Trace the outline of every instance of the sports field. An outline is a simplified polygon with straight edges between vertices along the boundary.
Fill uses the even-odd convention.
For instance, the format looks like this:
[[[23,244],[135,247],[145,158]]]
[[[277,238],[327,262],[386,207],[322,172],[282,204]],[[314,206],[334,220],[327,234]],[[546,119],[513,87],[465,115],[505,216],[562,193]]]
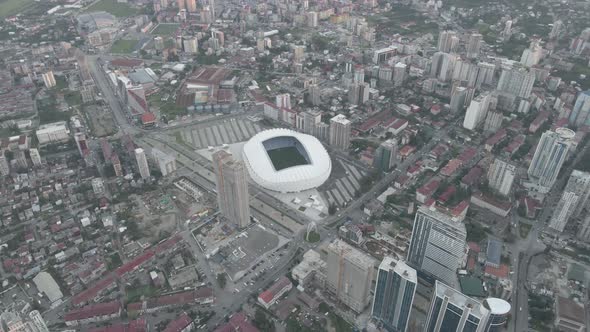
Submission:
[[[163,36],[171,36],[177,31],[180,26],[180,24],[174,23],[161,23],[152,31],[152,35]]]
[[[132,39],[134,40],[127,40],[121,39],[114,42],[111,49],[111,52],[114,53],[126,54],[131,53],[135,50],[135,48],[139,41],[139,40]]]
[[[126,17],[135,15],[139,12],[137,10],[126,3],[118,3],[117,0],[102,0],[87,8],[86,12],[100,11],[104,11],[109,13],[117,17]]]
[[[308,164],[308,163],[304,156],[298,151],[296,147],[290,146],[289,147],[279,148],[268,151],[267,152],[271,160],[276,171],[280,171],[280,170],[295,166],[304,165]]]
[[[25,9],[32,4],[35,0],[0,0],[0,18],[3,18],[17,14]]]

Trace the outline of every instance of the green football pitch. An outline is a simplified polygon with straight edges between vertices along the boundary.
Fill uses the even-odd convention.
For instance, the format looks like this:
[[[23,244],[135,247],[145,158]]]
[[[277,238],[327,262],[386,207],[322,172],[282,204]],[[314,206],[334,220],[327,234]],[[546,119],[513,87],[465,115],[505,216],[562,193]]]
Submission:
[[[282,148],[279,148],[268,151],[267,152],[271,160],[276,171],[280,171],[280,170],[294,166],[303,165],[308,164],[308,163],[304,156],[294,147],[286,147]]]

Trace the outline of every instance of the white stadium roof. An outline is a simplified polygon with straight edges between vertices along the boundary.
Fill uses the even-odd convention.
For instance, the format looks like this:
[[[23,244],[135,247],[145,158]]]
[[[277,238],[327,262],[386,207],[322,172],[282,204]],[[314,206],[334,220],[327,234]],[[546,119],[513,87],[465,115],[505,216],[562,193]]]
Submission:
[[[272,129],[263,131],[254,136],[244,145],[242,153],[244,162],[253,180],[261,186],[267,189],[280,192],[299,192],[305,190],[316,188],[322,184],[329,178],[331,171],[331,159],[321,142],[314,137],[310,135],[300,133],[287,129]],[[271,139],[281,137],[288,137],[293,138],[299,142],[305,151],[307,155],[309,163],[305,164],[288,167],[277,171],[274,166],[263,143]]]

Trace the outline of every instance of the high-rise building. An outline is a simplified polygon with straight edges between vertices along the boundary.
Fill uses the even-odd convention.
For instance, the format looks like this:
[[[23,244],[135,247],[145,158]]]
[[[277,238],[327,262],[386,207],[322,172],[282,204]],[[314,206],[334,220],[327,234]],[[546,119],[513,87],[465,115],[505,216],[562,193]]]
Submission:
[[[402,85],[406,79],[407,65],[401,62],[397,62],[394,67],[393,76],[394,86],[398,87]]]
[[[0,150],[0,175],[5,176],[10,174],[10,165],[4,151],[2,150]]]
[[[164,43],[164,39],[160,36],[156,36],[154,39],[154,45],[155,49],[160,51],[164,49],[165,45]]]
[[[378,322],[386,331],[395,332],[404,332],[407,330],[410,313],[412,306],[417,284],[417,275],[415,270],[404,263],[386,255],[380,265],[378,271],[371,314],[372,318]]]
[[[276,105],[278,108],[282,108],[291,109],[291,102],[290,95],[289,93],[286,93],[282,94],[276,95],[275,99],[276,101]]]
[[[51,88],[55,86],[56,85],[56,81],[54,75],[52,71],[49,71],[41,75],[46,88]]]
[[[583,219],[580,228],[578,229],[577,236],[578,239],[585,242],[590,242],[590,214],[586,214]]]
[[[450,285],[455,285],[457,279],[456,272],[461,267],[466,253],[466,232],[465,225],[459,220],[439,211],[434,208],[429,208],[425,206],[421,206],[416,214],[413,227],[410,245],[408,250],[407,259],[408,264],[419,270],[425,272]]]
[[[209,9],[212,22],[215,22],[216,17],[215,6],[215,1],[213,0],[208,0],[209,4]]]
[[[485,119],[490,105],[490,93],[484,93],[472,100],[468,107],[464,118],[463,127],[469,130],[473,130],[480,126]]]
[[[560,200],[556,206],[549,224],[549,227],[559,232],[562,232],[570,218],[574,218],[580,215],[581,211],[586,207],[590,193],[590,173],[577,170],[574,169],[563,192]]]
[[[510,192],[515,176],[516,170],[515,166],[503,160],[496,158],[492,164],[491,164],[487,175],[490,188],[495,190],[503,196],[507,196]]]
[[[316,84],[311,84],[308,89],[309,102],[314,106],[318,106],[319,105],[321,101],[320,96],[320,87]]]
[[[526,67],[531,67],[537,65],[541,59],[543,54],[543,50],[539,43],[539,40],[533,40],[528,48],[523,51],[521,58],[520,63]]]
[[[37,148],[32,148],[30,149],[29,150],[29,154],[31,159],[34,166],[38,166],[42,165],[42,162],[40,154]]]
[[[121,177],[123,174],[122,166],[120,162],[119,158],[117,154],[113,154],[111,157],[111,163],[112,163],[115,174],[117,177]]]
[[[511,27],[512,29],[512,20],[508,20],[505,22],[505,26],[504,29],[502,33],[502,36],[506,39],[510,39],[512,32]]]
[[[441,52],[436,52],[433,56],[430,71],[431,76],[435,77],[442,81],[447,81],[451,79],[453,74],[455,64],[457,60],[457,55]]]
[[[302,131],[307,134],[311,135],[315,135],[315,129],[321,122],[321,112],[312,110],[310,110],[302,112],[303,120],[303,126]]]
[[[356,65],[354,66],[353,77],[353,82],[356,83],[364,83],[365,79],[365,71],[363,66],[361,65]]]
[[[579,93],[576,100],[569,117],[569,124],[576,126],[590,125],[590,89]]]
[[[445,53],[456,52],[457,48],[459,44],[459,39],[457,36],[456,32],[452,31],[443,31],[439,33],[438,46],[438,50]]]
[[[250,211],[248,187],[248,180],[246,168],[242,161],[235,160],[231,154],[225,150],[220,150],[212,154],[213,160],[213,167],[216,179],[217,198],[220,212],[226,219],[242,228],[247,226],[250,222]]]
[[[188,38],[183,38],[183,44],[184,52],[192,54],[194,54],[198,53],[198,41],[196,37],[186,37]]]
[[[383,172],[388,172],[394,167],[398,160],[397,153],[398,155],[398,144],[397,139],[393,138],[385,141],[380,144],[375,153],[373,166],[379,170]]]
[[[565,128],[558,128],[553,131],[547,131],[543,133],[537,147],[527,172],[529,179],[541,187],[548,189],[552,187],[564,162],[565,162],[575,134],[572,130]]]
[[[468,90],[466,87],[457,86],[451,93],[450,108],[451,112],[455,114],[461,112],[464,108]]]
[[[510,313],[511,307],[510,303],[501,298],[488,298],[483,301],[483,307],[489,310],[489,315],[484,332],[497,332],[504,331]]]
[[[376,263],[374,259],[370,256],[353,247],[338,238],[327,246],[327,285],[329,290],[344,304],[356,312],[362,312],[370,302],[371,296],[370,292]]]
[[[329,144],[334,147],[339,149],[346,150],[348,149],[350,143],[351,129],[352,125],[350,120],[347,119],[345,115],[339,114],[330,119],[329,140]]]
[[[90,150],[89,148],[87,139],[85,134],[80,132],[79,132],[74,135],[75,141],[81,157],[84,159],[90,154]]]
[[[482,39],[482,35],[478,33],[474,33],[470,35],[467,46],[467,57],[471,59],[476,59],[479,55],[481,44]]]
[[[29,313],[29,321],[27,322],[30,328],[30,332],[49,332],[49,330],[45,322],[45,321],[38,310],[34,310]]]
[[[177,168],[176,163],[176,159],[174,156],[167,154],[156,148],[152,148],[152,156],[155,162],[158,166],[162,176],[166,176],[169,174],[174,172]]]
[[[529,98],[532,91],[533,86],[535,82],[535,74],[529,72],[523,68],[517,69],[503,70],[497,85],[497,90],[515,95],[515,96],[523,98]]]
[[[186,9],[189,13],[193,13],[197,12],[197,5],[196,0],[186,0]]]
[[[558,39],[562,34],[565,28],[563,22],[560,20],[554,21],[552,29],[549,35],[549,39]]]
[[[294,45],[292,46],[293,54],[293,59],[295,62],[299,62],[303,60],[305,57],[305,49],[306,49],[305,45]]]
[[[177,0],[178,9],[180,10],[185,9],[186,9],[185,0]]]
[[[139,148],[135,149],[135,156],[138,167],[139,172],[142,179],[146,179],[150,177],[151,176],[149,167],[145,152],[142,148]]]
[[[424,331],[433,332],[453,332],[468,331],[481,332],[485,331],[490,312],[482,303],[465,295],[459,291],[436,280],[435,288],[433,293]]]
[[[308,27],[314,28],[318,26],[318,13],[314,11],[311,11],[306,14],[307,24]]]
[[[94,194],[99,195],[104,193],[105,192],[104,181],[101,179],[103,178],[93,178],[91,182]]]

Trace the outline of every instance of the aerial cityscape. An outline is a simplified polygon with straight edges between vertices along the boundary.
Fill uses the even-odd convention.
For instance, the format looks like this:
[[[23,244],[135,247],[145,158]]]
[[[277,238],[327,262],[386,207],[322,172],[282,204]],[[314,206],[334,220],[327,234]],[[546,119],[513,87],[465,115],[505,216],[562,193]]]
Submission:
[[[590,0],[0,0],[0,332],[88,331],[93,332],[209,331],[222,332],[503,332],[590,332]]]

